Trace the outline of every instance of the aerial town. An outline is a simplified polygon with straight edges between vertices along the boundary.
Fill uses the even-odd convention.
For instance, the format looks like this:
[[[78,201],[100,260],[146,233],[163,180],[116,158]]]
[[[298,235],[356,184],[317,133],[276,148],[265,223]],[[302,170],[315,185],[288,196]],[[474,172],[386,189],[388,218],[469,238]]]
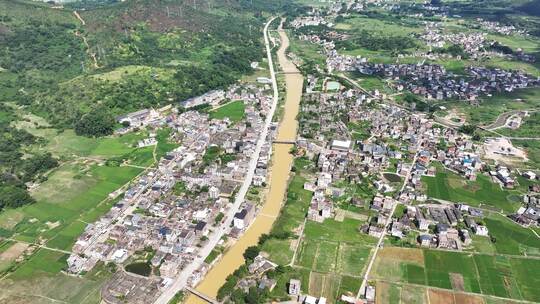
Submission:
[[[0,44],[9,41],[0,57],[0,78],[8,82],[0,87],[1,105],[0,126],[4,132],[0,204],[0,303],[98,303],[117,304],[240,303],[362,304],[367,303],[540,303],[540,66],[538,1],[490,1],[312,0],[218,2],[205,0],[182,3],[94,1],[0,2],[0,7],[15,10],[0,18]],[[16,58],[10,51],[24,45],[18,26],[29,23],[24,33],[39,47],[50,37],[51,43],[75,38],[79,44],[63,45],[46,58],[63,58],[62,63],[45,70],[35,67],[41,58]],[[48,21],[21,18],[22,4],[51,12]],[[53,70],[62,74],[45,93],[37,82]],[[28,29],[48,24],[52,32],[42,37]],[[89,102],[75,108],[67,99]],[[83,51],[61,55],[64,47]]]

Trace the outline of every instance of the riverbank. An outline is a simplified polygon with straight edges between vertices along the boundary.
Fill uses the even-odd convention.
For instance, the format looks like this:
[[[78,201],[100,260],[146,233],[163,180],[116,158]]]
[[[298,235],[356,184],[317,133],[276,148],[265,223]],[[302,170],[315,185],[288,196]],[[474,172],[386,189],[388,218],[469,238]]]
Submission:
[[[256,245],[262,234],[269,233],[275,220],[279,214],[286,192],[290,169],[294,158],[289,152],[292,146],[288,144],[274,144],[273,162],[270,169],[271,177],[269,189],[262,209],[250,227],[230,249],[225,253],[223,257],[207,274],[202,282],[197,286],[197,290],[211,297],[216,297],[218,291],[225,281],[226,277],[244,263],[243,254],[247,247]],[[296,119],[299,109],[303,83],[303,77],[298,71],[296,67],[286,56],[286,51],[289,45],[289,39],[280,24],[279,33],[282,42],[277,54],[278,62],[285,73],[286,95],[283,118],[279,125],[277,140],[282,141],[295,140],[298,124]],[[267,28],[264,35],[270,64],[271,56]],[[205,303],[191,295],[186,302],[191,303]],[[275,84],[275,74],[272,64],[270,65],[271,73]]]

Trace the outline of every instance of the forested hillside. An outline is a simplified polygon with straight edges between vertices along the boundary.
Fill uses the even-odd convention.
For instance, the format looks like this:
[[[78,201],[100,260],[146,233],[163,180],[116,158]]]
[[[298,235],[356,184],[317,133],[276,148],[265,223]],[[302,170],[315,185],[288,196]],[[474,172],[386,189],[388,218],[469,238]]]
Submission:
[[[51,5],[1,0],[0,5],[0,64],[4,89],[10,93],[7,99],[26,106],[32,111],[44,117],[56,126],[70,128],[85,113],[97,106],[107,108],[114,114],[175,102],[234,82],[241,74],[250,72],[250,62],[259,60],[263,54],[261,28],[265,18],[261,12],[261,5],[266,9],[274,9],[266,1],[231,1],[173,1],[139,0],[116,3],[109,1],[88,1],[67,5],[62,9],[56,9]],[[80,19],[72,12],[79,8]],[[280,2],[271,2],[274,6]]]
[[[235,82],[242,75],[251,73],[251,62],[263,58],[262,27],[270,13],[281,8],[288,1],[242,0],[135,0],[122,2],[113,0],[87,0],[61,4],[21,0],[0,0],[0,208],[19,206],[33,201],[27,192],[27,186],[46,177],[46,172],[58,165],[58,160],[49,154],[35,151],[34,147],[45,140],[16,126],[15,122],[25,120],[25,114],[39,115],[55,130],[74,129],[77,134],[91,137],[107,135],[114,131],[116,115],[149,107],[156,107],[177,102]]]

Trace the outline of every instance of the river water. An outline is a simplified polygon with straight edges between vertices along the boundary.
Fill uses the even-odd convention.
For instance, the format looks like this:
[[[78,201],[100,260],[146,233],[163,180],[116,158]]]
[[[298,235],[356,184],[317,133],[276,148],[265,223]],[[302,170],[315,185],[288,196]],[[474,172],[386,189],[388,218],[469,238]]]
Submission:
[[[266,196],[262,209],[250,227],[213,267],[207,274],[202,282],[195,288],[208,296],[215,298],[218,290],[224,283],[227,276],[231,274],[244,263],[243,254],[247,247],[256,245],[260,236],[265,233],[269,233],[276,218],[279,214],[285,195],[291,166],[294,158],[289,152],[292,146],[287,144],[273,144],[273,150],[272,163],[270,169],[271,175],[269,184],[270,188]],[[295,65],[286,57],[285,52],[289,45],[289,40],[286,34],[280,27],[279,33],[281,41],[281,45],[277,53],[278,62],[285,74],[286,90],[286,97],[283,118],[279,125],[277,139],[283,141],[295,140],[298,126],[296,119],[299,109],[303,83],[303,77],[298,71]],[[206,303],[191,294],[185,303]]]

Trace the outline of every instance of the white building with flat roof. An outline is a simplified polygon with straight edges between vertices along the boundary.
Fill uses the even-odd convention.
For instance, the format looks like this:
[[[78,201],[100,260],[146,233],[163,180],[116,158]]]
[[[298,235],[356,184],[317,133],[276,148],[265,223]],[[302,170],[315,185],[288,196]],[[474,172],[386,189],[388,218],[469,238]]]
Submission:
[[[350,149],[351,145],[351,141],[349,140],[333,140],[331,144],[331,148],[335,150],[347,151]]]

